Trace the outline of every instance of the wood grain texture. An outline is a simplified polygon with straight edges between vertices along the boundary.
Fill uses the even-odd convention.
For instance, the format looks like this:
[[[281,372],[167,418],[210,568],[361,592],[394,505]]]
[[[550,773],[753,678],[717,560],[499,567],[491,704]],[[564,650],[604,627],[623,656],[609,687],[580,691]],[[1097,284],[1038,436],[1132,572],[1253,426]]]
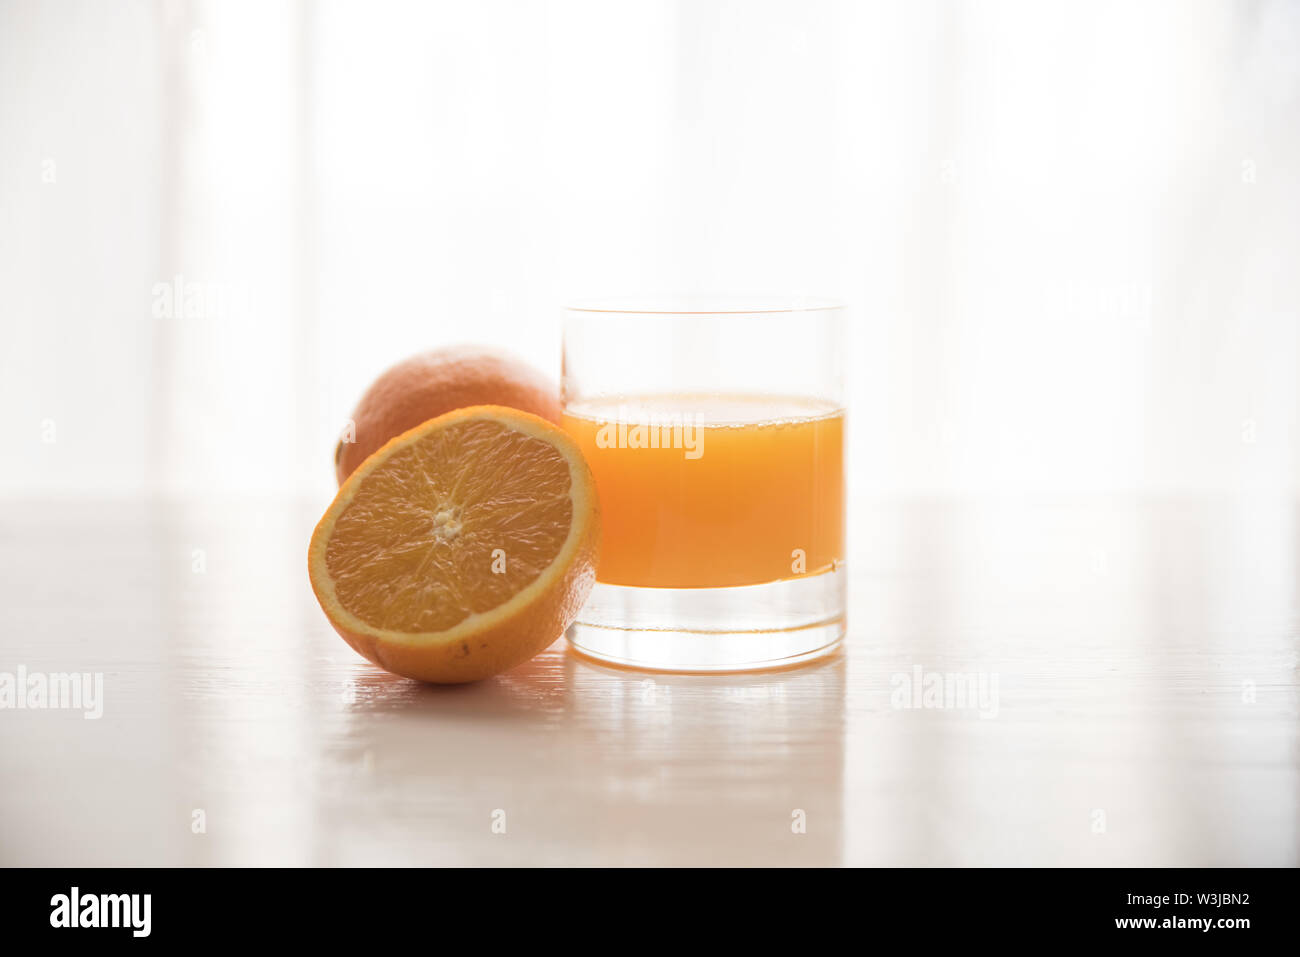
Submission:
[[[0,710],[0,864],[167,864],[977,864],[1294,865],[1300,862],[1299,521],[1293,500],[1083,500],[1046,502],[882,502],[861,504],[852,518],[850,636],[843,655],[800,670],[743,676],[653,676],[597,666],[568,653],[562,640],[522,668],[475,686],[436,689],[391,676],[359,659],[331,630],[309,593],[305,545],[323,502],[17,502],[0,505],[0,669],[104,672],[104,717],[93,722],[72,711]],[[997,710],[898,707],[899,686],[919,668],[922,674],[997,676]],[[205,812],[206,833],[191,832],[194,810]],[[505,834],[492,833],[493,812],[505,811]],[[807,833],[792,833],[794,812],[804,812]]]

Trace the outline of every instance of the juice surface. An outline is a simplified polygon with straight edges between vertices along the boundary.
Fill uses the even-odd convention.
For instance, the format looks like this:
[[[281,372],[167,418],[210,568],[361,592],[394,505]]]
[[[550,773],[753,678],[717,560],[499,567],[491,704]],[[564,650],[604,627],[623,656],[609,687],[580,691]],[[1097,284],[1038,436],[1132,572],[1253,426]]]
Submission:
[[[603,538],[597,579],[608,584],[668,588],[696,588],[750,585],[817,574],[843,560],[843,409],[823,401],[777,396],[677,395],[622,397],[571,403],[564,413],[564,428],[577,441],[595,476],[603,515]]]

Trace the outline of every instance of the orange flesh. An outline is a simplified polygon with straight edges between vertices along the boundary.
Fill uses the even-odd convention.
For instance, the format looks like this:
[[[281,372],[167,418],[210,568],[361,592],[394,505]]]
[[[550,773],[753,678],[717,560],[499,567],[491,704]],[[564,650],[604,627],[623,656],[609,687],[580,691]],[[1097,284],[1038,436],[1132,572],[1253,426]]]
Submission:
[[[569,462],[550,444],[491,421],[466,421],[433,433],[395,452],[364,480],[349,506],[339,515],[326,551],[326,564],[340,604],[371,627],[411,633],[444,631],[476,613],[483,613],[506,602],[533,581],[557,559],[574,519]]]
[[[769,396],[680,396],[619,397],[571,404],[565,411],[562,425],[580,447],[594,475],[603,511],[603,543],[597,579],[605,583],[646,587],[699,588],[757,584],[825,571],[843,559],[843,410],[815,400]],[[632,426],[657,424],[659,448],[638,447],[656,430]],[[804,553],[802,568],[796,567],[796,548]],[[685,426],[670,436],[664,425]],[[692,445],[699,457],[687,457]]]

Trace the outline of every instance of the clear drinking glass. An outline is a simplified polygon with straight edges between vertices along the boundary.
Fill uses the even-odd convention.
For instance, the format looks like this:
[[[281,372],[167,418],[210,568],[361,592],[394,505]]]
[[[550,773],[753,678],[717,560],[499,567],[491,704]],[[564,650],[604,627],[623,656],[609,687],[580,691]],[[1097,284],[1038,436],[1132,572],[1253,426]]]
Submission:
[[[595,476],[603,515],[603,539],[596,586],[566,637],[585,655],[617,664],[673,671],[725,671],[784,666],[812,659],[833,649],[845,631],[844,424],[841,309],[830,301],[611,301],[573,305],[566,311],[562,392],[565,430],[579,443]]]

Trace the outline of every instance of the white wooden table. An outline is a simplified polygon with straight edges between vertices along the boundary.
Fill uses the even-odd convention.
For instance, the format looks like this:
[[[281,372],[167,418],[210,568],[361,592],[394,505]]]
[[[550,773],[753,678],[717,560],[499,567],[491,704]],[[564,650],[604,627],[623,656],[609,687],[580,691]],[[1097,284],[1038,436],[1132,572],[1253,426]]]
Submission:
[[[0,671],[103,672],[103,718],[92,721],[71,710],[0,710],[0,864],[875,864],[1294,865],[1300,862],[1300,733],[1297,652],[1300,648],[1300,515],[1293,500],[1219,500],[859,503],[853,515],[851,634],[844,655],[800,670],[743,676],[654,676],[605,668],[571,656],[561,641],[526,666],[477,686],[434,689],[391,676],[361,661],[330,629],[311,596],[305,569],[306,542],[323,501],[3,503],[0,507]],[[997,681],[996,708],[897,707],[918,667],[922,682],[969,675]]]

